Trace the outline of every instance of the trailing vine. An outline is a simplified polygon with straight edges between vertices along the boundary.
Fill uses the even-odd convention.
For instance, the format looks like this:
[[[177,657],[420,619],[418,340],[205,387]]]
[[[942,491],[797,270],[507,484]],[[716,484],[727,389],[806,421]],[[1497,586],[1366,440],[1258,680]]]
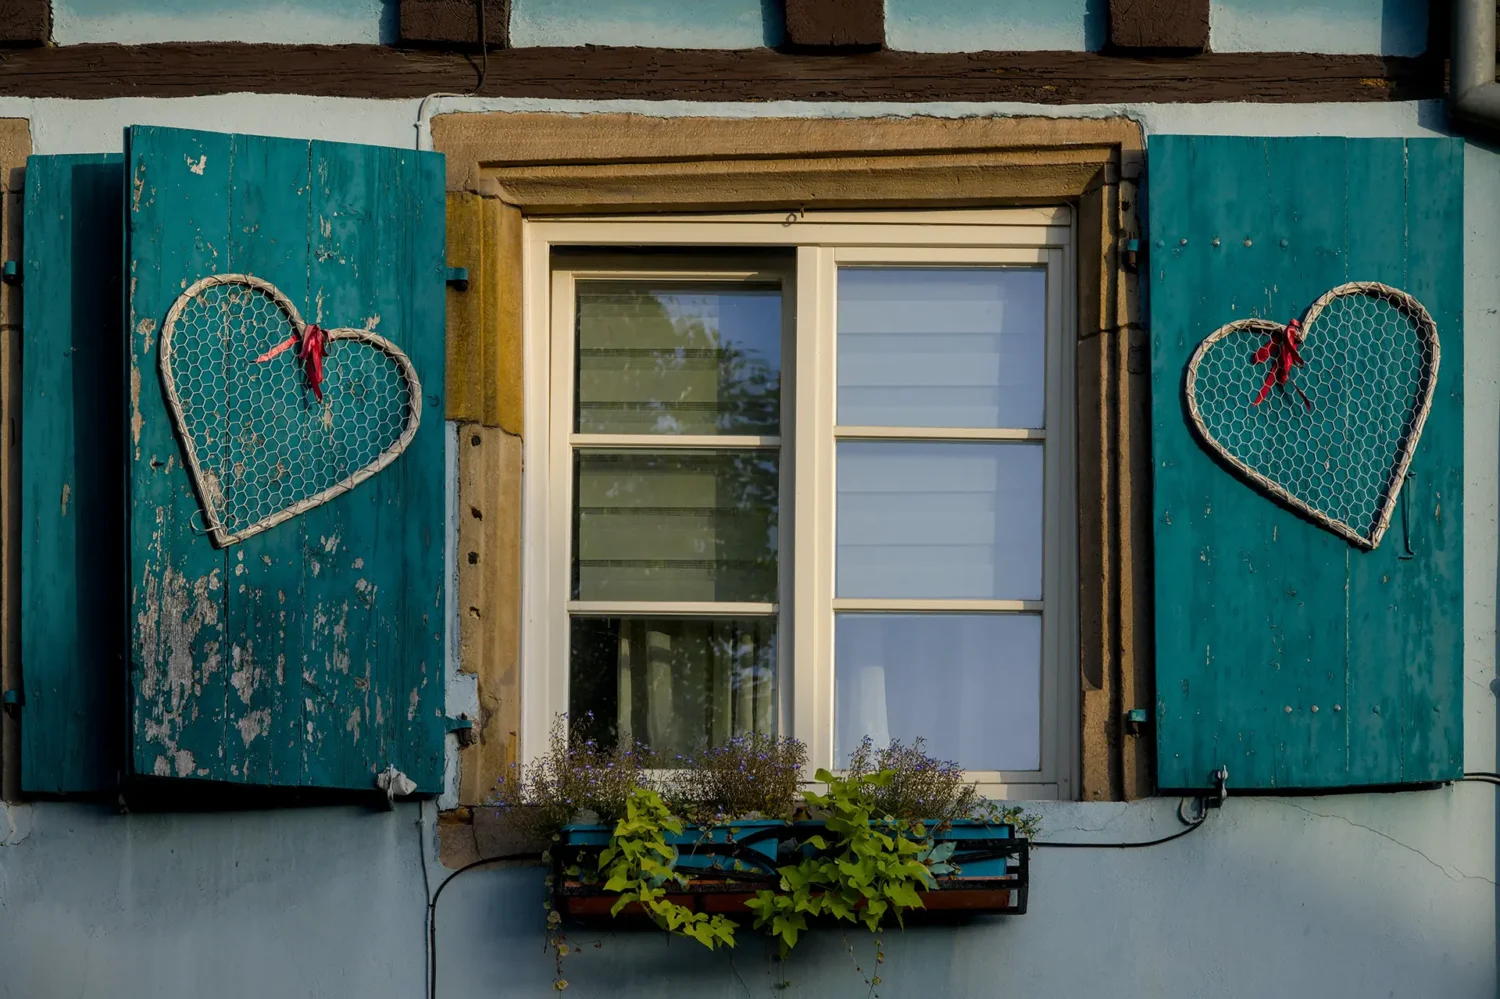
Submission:
[[[666,842],[665,833],[682,834],[683,822],[673,815],[657,792],[637,786],[628,795],[626,813],[616,824],[610,842],[601,852],[598,863],[599,874],[606,879],[604,889],[621,895],[611,908],[611,915],[617,915],[630,904],[637,902],[662,929],[696,940],[711,950],[721,946],[734,947],[735,924],[722,914],[709,915],[691,910],[667,899],[664,885],[673,881],[686,886],[687,878],[673,869],[678,851]]]
[[[924,822],[878,813],[875,802],[880,791],[890,785],[896,775],[890,770],[842,778],[820,769],[815,777],[827,785],[827,794],[806,793],[808,805],[826,811],[825,827],[837,840],[832,846],[822,835],[810,836],[805,843],[817,852],[794,865],[779,868],[781,892],[762,889],[745,905],[756,913],[755,928],[765,928],[779,941],[783,958],[796,944],[810,917],[829,916],[836,920],[863,924],[875,934],[889,915],[901,926],[904,910],[924,907],[918,890],[936,887],[935,875],[953,873],[955,869],[948,861],[956,848],[953,842],[934,843]]]

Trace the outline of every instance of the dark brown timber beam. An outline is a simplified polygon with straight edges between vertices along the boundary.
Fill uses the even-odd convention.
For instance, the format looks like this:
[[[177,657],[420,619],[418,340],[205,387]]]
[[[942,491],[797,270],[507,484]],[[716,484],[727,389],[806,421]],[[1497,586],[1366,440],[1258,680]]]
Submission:
[[[1113,51],[1149,50],[1194,53],[1206,51],[1209,44],[1209,0],[1108,0],[1109,45]]]
[[[789,48],[809,51],[874,50],[882,48],[885,43],[884,0],[785,0],[786,43]]]
[[[595,47],[492,50],[483,95],[567,99],[885,101],[1000,101],[1051,104],[1177,101],[1351,102],[1435,98],[1443,95],[1442,64],[1431,59],[1354,55],[1211,54],[1187,58],[1134,58],[1075,52],[932,54],[882,51],[856,55],[796,55],[765,49],[725,51]],[[174,43],[136,46],[88,45],[18,49],[0,52],[0,95],[91,99],[130,96],[169,97],[241,92],[408,99],[439,91],[468,91],[477,82],[477,54],[367,46],[302,46]]]
[[[41,45],[50,41],[51,23],[51,0],[0,0],[0,44],[11,45]]]

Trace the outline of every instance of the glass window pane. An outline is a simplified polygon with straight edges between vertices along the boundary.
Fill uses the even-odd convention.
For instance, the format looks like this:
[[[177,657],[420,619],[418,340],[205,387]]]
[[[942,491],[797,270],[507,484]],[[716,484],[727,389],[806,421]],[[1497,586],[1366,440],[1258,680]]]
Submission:
[[[864,736],[880,747],[897,738],[907,745],[920,736],[929,752],[941,759],[956,761],[969,770],[1035,770],[1040,768],[1041,666],[1041,616],[1032,614],[838,614],[835,627],[836,758],[841,768]]]
[[[573,598],[583,600],[772,602],[776,599],[777,573],[778,454],[774,449],[645,451],[614,449],[579,449],[575,454]]]
[[[838,283],[837,378],[837,422],[842,425],[988,428],[1001,427],[1042,428],[1045,387],[1046,271],[1039,268],[841,268]]]
[[[842,441],[837,444],[836,595],[840,597],[891,598],[1041,599],[1043,451],[1041,444],[997,443]]]
[[[737,283],[614,281],[580,281],[577,285],[577,431],[586,433],[775,435],[779,432],[782,306],[780,287]]]
[[[570,719],[588,736],[606,745],[635,742],[666,756],[685,754],[753,732],[771,734],[774,729],[776,662],[776,624],[774,618],[575,618],[571,621]]]

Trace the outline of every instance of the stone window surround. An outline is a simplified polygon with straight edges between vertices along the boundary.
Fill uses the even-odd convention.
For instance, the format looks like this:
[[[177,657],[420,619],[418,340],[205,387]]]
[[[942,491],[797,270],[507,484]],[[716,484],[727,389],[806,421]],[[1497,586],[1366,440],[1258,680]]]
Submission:
[[[1078,217],[1079,614],[1082,800],[1120,800],[1152,794],[1152,734],[1131,734],[1124,712],[1152,704],[1148,382],[1132,238],[1139,233],[1137,194],[1145,153],[1141,128],[1127,119],[965,118],[902,117],[865,119],[654,117],[644,115],[480,112],[435,117],[432,142],[448,159],[450,265],[470,267],[471,290],[449,292],[449,419],[459,423],[459,566],[460,670],[476,676],[480,708],[473,742],[460,751],[459,809],[446,824],[462,823],[515,757],[520,720],[520,525],[522,406],[522,225],[525,217],[639,212],[1072,205]]]

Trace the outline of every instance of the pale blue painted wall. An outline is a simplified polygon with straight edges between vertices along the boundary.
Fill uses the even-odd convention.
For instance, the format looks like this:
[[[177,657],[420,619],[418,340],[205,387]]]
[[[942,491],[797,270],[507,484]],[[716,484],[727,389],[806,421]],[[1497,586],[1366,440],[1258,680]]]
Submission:
[[[779,45],[784,35],[780,0],[513,0],[511,25],[512,41],[515,46],[573,46],[586,44],[707,48],[747,48]]]
[[[229,40],[259,42],[390,43],[397,38],[397,0],[54,0],[54,36],[58,43]],[[746,48],[780,44],[784,35],[781,0],[513,0],[512,41],[519,46],[617,45],[720,48]],[[1217,51],[1299,51],[1417,55],[1426,47],[1427,0],[1211,0],[1212,48]],[[1107,0],[886,0],[888,44],[896,50],[942,52],[998,50],[1098,50],[1104,43],[1107,31]]]
[[[1221,52],[1249,51],[1343,53],[1376,53],[1404,56],[1420,55],[1426,48],[1427,0],[1317,0],[1316,4],[1297,0],[1213,0],[1210,7],[1212,49]]]
[[[395,42],[398,32],[398,0],[53,0],[53,38],[60,44],[111,42],[124,44],[169,41],[235,41],[280,43],[371,44]]]
[[[1234,798],[1192,837],[1137,851],[1038,851],[1030,915],[887,935],[886,997],[1109,996],[1113,999],[1239,999],[1246,996],[1391,997],[1475,997],[1496,995],[1496,791],[1490,785],[1466,784],[1432,791],[1297,798]],[[43,803],[0,810],[0,998],[259,999],[413,999],[423,994],[425,893],[449,872],[432,865],[431,808],[419,839],[419,809],[332,808],[126,816],[107,806]],[[1465,736],[1468,767],[1496,770],[1497,515],[1500,506],[1500,241],[1500,154],[1472,143],[1466,155],[1465,370]],[[627,110],[668,115],[795,116],[1073,114],[1134,116],[1152,133],[1420,135],[1442,127],[1441,104],[1116,106],[601,103],[449,99],[442,110]],[[418,102],[232,95],[184,100],[0,100],[0,117],[28,117],[38,153],[119,150],[122,125],[133,122],[395,144],[412,142]],[[612,935],[568,963],[569,996],[841,999],[866,996],[837,933],[814,933],[785,967],[789,989],[775,990],[782,969],[754,939],[729,956],[653,935]],[[535,869],[465,873],[441,897],[438,954],[444,998],[550,996],[551,965],[542,951],[542,882]],[[1128,804],[1043,804],[1046,834],[1059,837],[1148,838],[1175,829],[1174,799]]]
[[[1097,50],[1104,44],[1107,32],[1107,3],[1103,0],[915,0],[886,0],[887,39],[890,49],[932,52],[1039,50]]]

